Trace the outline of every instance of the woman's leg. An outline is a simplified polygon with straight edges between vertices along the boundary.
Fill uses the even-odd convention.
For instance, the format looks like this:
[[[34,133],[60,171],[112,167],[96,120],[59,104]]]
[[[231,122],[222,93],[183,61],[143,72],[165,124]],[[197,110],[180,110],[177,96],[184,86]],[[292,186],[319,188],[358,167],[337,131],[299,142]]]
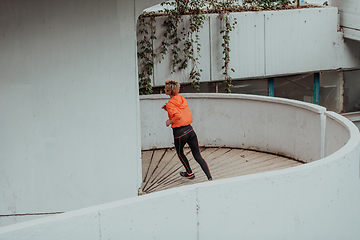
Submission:
[[[196,131],[192,131],[188,134],[189,136],[189,138],[187,142],[191,149],[193,155],[195,159],[199,164],[209,180],[213,179],[212,178],[210,171],[207,164],[203,158],[202,157],[200,153],[197,136],[195,132]]]
[[[174,143],[177,153],[178,156],[180,160],[184,166],[186,170],[186,171],[190,176],[192,173],[192,171],[190,167],[189,162],[185,155],[183,150],[184,146],[186,143],[187,137],[187,133],[186,135],[178,138],[174,138]]]

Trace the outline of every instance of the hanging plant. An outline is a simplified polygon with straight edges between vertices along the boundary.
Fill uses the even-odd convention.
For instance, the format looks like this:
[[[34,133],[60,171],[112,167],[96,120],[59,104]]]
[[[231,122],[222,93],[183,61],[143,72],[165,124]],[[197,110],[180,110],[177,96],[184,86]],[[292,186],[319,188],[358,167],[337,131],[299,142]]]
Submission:
[[[273,10],[277,10],[287,8],[287,6],[292,2],[289,0],[244,0],[243,2],[243,6],[246,11],[254,11]]]
[[[185,69],[188,67],[188,63],[190,60],[192,64],[192,68],[190,72],[189,78],[193,87],[199,92],[200,86],[200,81],[202,69],[198,67],[199,63],[200,65],[199,58],[201,58],[200,51],[201,53],[201,47],[199,33],[205,22],[207,18],[203,13],[198,15],[192,15],[190,19],[190,30],[187,34],[187,38],[183,39],[185,40],[183,51],[185,56],[183,61],[179,69]],[[195,56],[195,47],[197,54]]]
[[[155,33],[156,33],[155,18],[155,14],[148,14],[139,16],[139,30],[138,34],[142,36],[142,38],[138,44],[140,51],[137,53],[140,65],[139,78],[139,84],[140,94],[150,94],[153,92],[152,87],[152,80],[151,78],[153,74],[154,66],[154,60],[152,60],[156,58],[156,55],[153,49],[153,42],[156,38]]]
[[[231,87],[233,87],[232,83],[232,79],[229,73],[230,54],[231,49],[230,48],[230,32],[236,27],[234,26],[237,24],[236,19],[236,17],[232,23],[231,17],[227,14],[226,14],[221,18],[224,26],[220,32],[222,35],[223,42],[221,46],[222,46],[223,50],[223,55],[224,65],[222,66],[224,78],[224,82],[226,85],[226,89],[224,90],[228,93],[231,93]],[[234,73],[235,71],[232,67],[230,70]]]
[[[173,2],[164,2],[160,5],[170,8],[157,13],[143,13],[139,18],[139,30],[138,34],[142,36],[139,42],[139,48],[138,57],[140,65],[139,70],[139,85],[141,94],[148,94],[152,93],[152,78],[154,70],[154,61],[161,63],[165,58],[165,54],[171,54],[171,65],[170,74],[192,67],[189,74],[189,80],[195,89],[199,90],[201,74],[202,70],[199,65],[201,47],[199,33],[203,25],[207,18],[205,14],[214,13],[218,13],[223,23],[223,27],[220,32],[222,36],[223,62],[223,74],[226,85],[226,92],[231,93],[232,79],[230,75],[230,71],[236,71],[229,67],[230,59],[230,32],[234,30],[236,23],[236,19],[232,20],[229,14],[230,12],[255,11],[282,9],[288,8],[289,0],[243,0],[243,4],[239,5],[237,0],[177,0]],[[154,49],[154,43],[157,39],[155,35],[156,32],[155,21],[156,16],[168,16],[161,25],[165,30],[163,34],[164,38],[158,49]],[[179,31],[180,22],[184,20],[185,14],[190,16],[188,29],[183,28]],[[158,55],[160,59],[156,60]]]
[[[172,65],[171,73],[177,72],[176,71],[177,65],[179,64],[180,60],[179,54],[180,52],[179,44],[181,41],[181,39],[178,34],[178,26],[181,19],[181,15],[179,11],[179,8],[176,8],[176,3],[174,2],[165,2],[160,5],[165,6],[174,6],[175,4],[175,9],[171,9],[171,10],[166,9],[165,12],[168,16],[168,19],[164,20],[162,26],[165,27],[165,31],[163,35],[164,39],[161,45],[161,58],[164,59],[164,57],[167,53],[169,49],[170,48],[172,55]]]

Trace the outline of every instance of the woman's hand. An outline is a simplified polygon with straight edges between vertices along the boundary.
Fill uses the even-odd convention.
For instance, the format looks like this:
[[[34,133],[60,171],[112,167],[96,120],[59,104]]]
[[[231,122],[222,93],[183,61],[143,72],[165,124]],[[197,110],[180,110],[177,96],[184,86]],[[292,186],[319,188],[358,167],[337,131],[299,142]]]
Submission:
[[[163,105],[162,108],[163,109],[166,111],[167,111],[166,105]]]
[[[166,121],[166,125],[167,127],[170,126],[173,122],[173,121],[169,119]]]

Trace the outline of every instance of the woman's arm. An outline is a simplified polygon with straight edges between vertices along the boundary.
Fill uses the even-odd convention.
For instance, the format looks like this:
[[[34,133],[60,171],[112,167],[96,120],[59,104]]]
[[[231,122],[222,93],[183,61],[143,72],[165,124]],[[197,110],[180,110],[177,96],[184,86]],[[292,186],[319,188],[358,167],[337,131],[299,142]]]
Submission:
[[[170,104],[166,104],[168,105],[165,105],[166,110],[168,113],[169,118],[166,122],[166,126],[168,126],[175,122],[179,121],[181,118],[179,110],[175,107]]]
[[[169,119],[166,121],[166,125],[167,127],[170,126],[173,122],[173,120]]]

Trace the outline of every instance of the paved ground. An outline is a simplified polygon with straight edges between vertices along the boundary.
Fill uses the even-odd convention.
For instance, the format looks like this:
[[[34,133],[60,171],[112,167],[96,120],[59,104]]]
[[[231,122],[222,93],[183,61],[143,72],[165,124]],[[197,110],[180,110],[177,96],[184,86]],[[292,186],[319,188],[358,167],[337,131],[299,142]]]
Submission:
[[[241,149],[227,148],[201,148],[201,153],[209,167],[214,180],[256,173],[275,170],[292,167],[303,164],[302,162],[272,154],[265,153],[254,151]],[[184,167],[179,160],[173,147],[166,149],[159,149],[142,151],[142,171],[143,181],[140,194],[145,194],[175,187],[207,181],[207,178],[197,163],[193,158],[189,148],[184,150],[188,158],[193,171],[196,177],[194,180],[188,180],[180,177],[179,172],[184,171]]]

